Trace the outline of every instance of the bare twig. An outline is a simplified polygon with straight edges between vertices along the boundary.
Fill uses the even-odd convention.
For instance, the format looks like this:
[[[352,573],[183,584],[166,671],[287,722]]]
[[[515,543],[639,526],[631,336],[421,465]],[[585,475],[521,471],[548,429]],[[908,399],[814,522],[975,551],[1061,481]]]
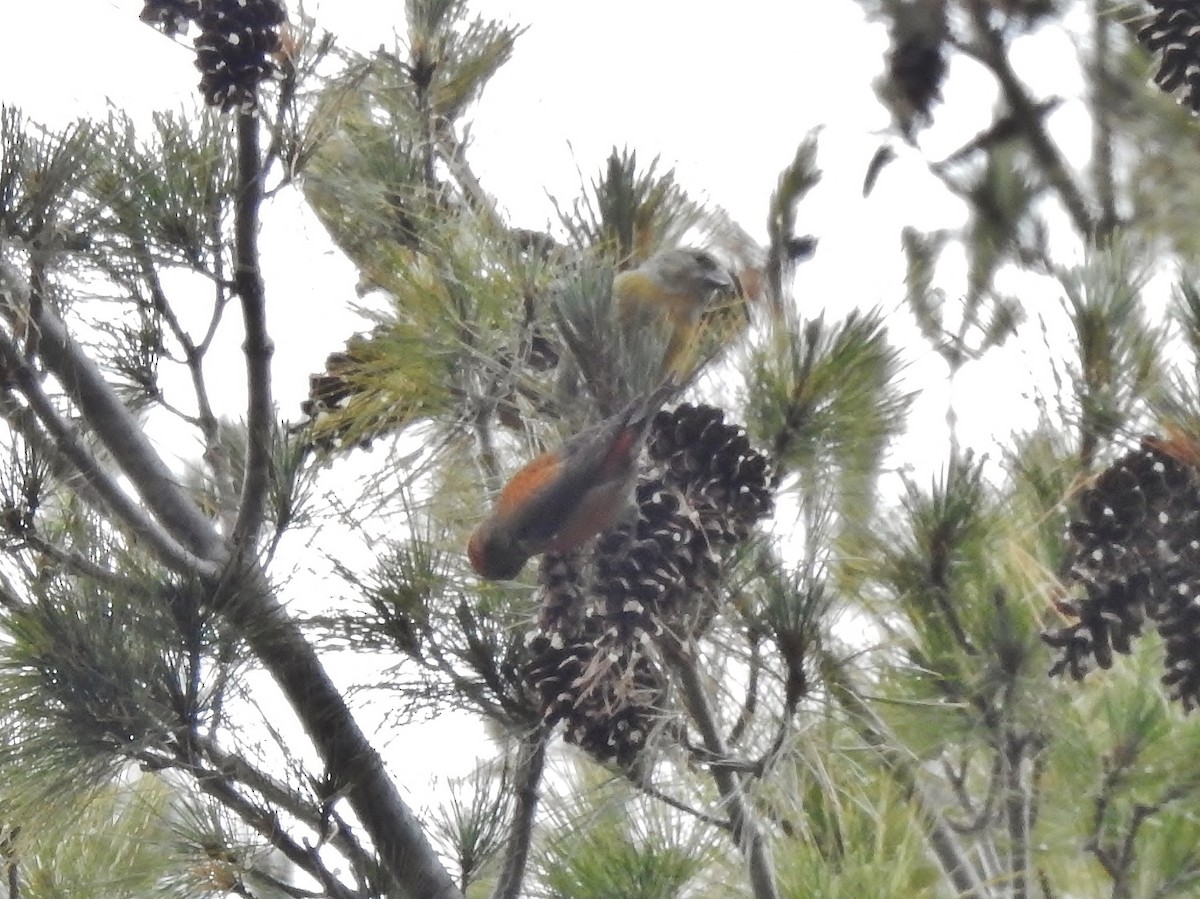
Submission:
[[[143,278],[149,290],[152,307],[165,321],[172,335],[183,351],[185,364],[188,369],[196,398],[198,413],[196,421],[210,447],[216,445],[218,430],[217,419],[212,409],[203,375],[202,363],[204,355],[184,328],[167,298],[149,249],[142,241],[134,247]]]
[[[770,849],[749,808],[739,777],[725,765],[712,765],[710,770],[731,825],[733,836],[744,854],[755,899],[779,899]],[[675,646],[664,642],[664,649],[679,679],[687,709],[710,754],[718,758],[728,758],[729,754],[697,669],[695,644]]]
[[[1088,204],[1079,186],[1073,179],[1062,155],[1051,139],[1037,110],[1037,106],[1012,68],[1002,34],[993,27],[989,20],[991,6],[984,0],[969,0],[967,6],[980,46],[962,48],[988,68],[997,79],[1006,102],[1021,127],[1032,154],[1047,182],[1057,193],[1079,233],[1088,236],[1095,234],[1096,224]]]
[[[296,791],[270,777],[249,763],[245,758],[221,749],[212,740],[195,734],[192,739],[197,749],[224,777],[252,789],[275,807],[282,809],[309,827],[319,832],[329,827],[329,818]],[[377,862],[367,853],[354,835],[339,823],[332,833],[326,835],[325,841],[335,848],[354,866],[360,878],[368,882],[377,883],[382,879]]]
[[[724,831],[732,831],[732,826],[728,819],[715,816],[702,811],[650,784],[645,777],[638,777],[635,768],[624,768],[621,773],[625,775],[629,783],[647,796],[663,803],[699,821]]]
[[[966,788],[965,776],[954,773],[946,759],[942,759],[943,772],[965,814],[972,816],[963,822],[958,822],[947,819],[948,825],[960,834],[970,834],[983,832],[990,824],[996,801],[1001,789],[1003,768],[1002,759],[999,753],[994,754],[983,805],[977,809]]]
[[[257,241],[262,190],[262,167],[259,148],[259,121],[256,111],[243,111],[237,117],[237,154],[238,158],[234,250],[235,283],[242,307],[245,333],[243,348],[246,363],[248,392],[246,457],[239,512],[232,535],[233,545],[238,551],[252,552],[263,524],[265,499],[272,474],[272,430],[273,416],[270,371],[270,363],[274,350],[266,326],[264,290],[260,269]]]
[[[1092,119],[1092,180],[1099,208],[1099,215],[1096,224],[1096,236],[1102,239],[1112,232],[1117,223],[1113,151],[1113,112],[1110,100],[1112,90],[1110,61],[1112,56],[1111,32],[1113,7],[1110,0],[1092,0],[1092,25],[1094,45],[1090,68],[1091,86],[1090,112]]]
[[[749,657],[747,675],[746,695],[739,715],[731,729],[726,742],[731,746],[737,745],[741,740],[757,709],[758,703],[758,687],[762,661],[760,648],[761,637],[757,628],[751,628],[747,634],[747,641],[749,645]]]
[[[493,899],[519,899],[525,871],[530,843],[533,835],[533,823],[539,796],[538,789],[543,775],[546,750],[550,735],[549,729],[540,725],[522,737],[518,753],[515,778],[516,795],[511,826],[509,827],[501,873],[492,894]]]

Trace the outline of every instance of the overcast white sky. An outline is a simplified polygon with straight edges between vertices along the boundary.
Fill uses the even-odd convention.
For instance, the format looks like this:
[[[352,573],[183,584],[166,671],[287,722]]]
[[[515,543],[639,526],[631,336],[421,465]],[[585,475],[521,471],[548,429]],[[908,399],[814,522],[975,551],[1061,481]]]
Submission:
[[[868,27],[852,0],[745,0],[715,8],[678,0],[473,0],[472,10],[529,26],[510,63],[496,76],[472,117],[470,158],[485,184],[517,223],[538,228],[553,215],[547,193],[568,199],[598,170],[613,144],[634,146],[646,161],[658,153],[690,193],[726,209],[755,235],[763,237],[766,204],[779,172],[809,129],[823,125],[820,160],[827,178],[800,208],[799,229],[820,236],[819,255],[800,270],[796,292],[805,308],[839,315],[853,306],[898,309],[903,275],[898,248],[899,225],[953,226],[961,217],[910,153],[888,171],[870,200],[861,199],[862,175],[888,120],[869,87],[880,66],[887,37],[879,26]],[[137,21],[140,0],[0,1],[5,46],[0,58],[0,101],[20,106],[34,119],[57,125],[76,115],[103,114],[107,101],[137,116],[189,102],[197,80],[189,51]],[[343,308],[352,300],[356,272],[322,241],[322,228],[293,200],[282,198],[264,217],[268,300],[278,346],[275,388],[283,414],[295,416],[308,376],[358,324]],[[978,443],[1007,426],[997,414],[1019,387],[1023,360],[1015,351],[967,369],[958,388],[974,400],[960,411],[963,442]],[[327,0],[304,8],[344,43],[363,50],[393,43],[393,30],[403,30],[401,1]],[[933,153],[948,152],[981,126],[993,101],[985,82],[959,70],[951,81],[950,106],[973,90],[975,120],[953,122],[928,138]],[[466,765],[474,750],[427,737],[420,741],[434,752],[405,759],[404,771],[449,771]],[[916,418],[916,431],[930,435],[939,461],[944,452],[945,389],[935,380]],[[1029,53],[1071,53],[1063,38],[1048,34]],[[943,376],[941,364],[918,349],[913,373]],[[321,311],[319,330],[288,327],[315,309]],[[1054,121],[1064,132],[1079,126],[1069,103]],[[412,741],[400,739],[396,751],[417,753]],[[318,251],[297,252],[300,242]]]

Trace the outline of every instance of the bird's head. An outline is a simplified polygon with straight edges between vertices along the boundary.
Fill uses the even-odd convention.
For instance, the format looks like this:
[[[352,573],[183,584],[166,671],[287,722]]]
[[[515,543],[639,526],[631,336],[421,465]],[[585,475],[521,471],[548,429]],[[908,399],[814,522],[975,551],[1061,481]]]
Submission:
[[[529,558],[529,553],[519,542],[513,539],[506,530],[496,527],[494,519],[489,518],[479,524],[470,537],[467,547],[468,558],[472,568],[479,576],[489,580],[508,580],[516,577],[520,572]]]
[[[693,248],[676,248],[657,254],[646,263],[663,285],[675,292],[707,297],[715,293],[737,292],[737,283],[731,272],[707,251]]]

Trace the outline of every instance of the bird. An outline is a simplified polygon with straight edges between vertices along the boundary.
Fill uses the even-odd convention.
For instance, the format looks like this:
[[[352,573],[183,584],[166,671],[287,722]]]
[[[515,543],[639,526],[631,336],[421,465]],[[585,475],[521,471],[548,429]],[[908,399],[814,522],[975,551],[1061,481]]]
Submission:
[[[707,251],[693,248],[679,247],[659,252],[638,266],[617,274],[613,281],[613,292],[619,323],[628,330],[643,326],[647,321],[665,324],[670,329],[660,371],[662,375],[673,372],[685,378],[688,374],[698,348],[702,326],[717,313],[733,310],[749,323],[746,299],[737,278]]]
[[[675,378],[667,377],[658,387],[645,396],[635,399],[614,415],[570,437],[558,448],[542,453],[518,470],[501,490],[491,512],[474,528],[467,545],[468,560],[476,573],[486,580],[508,580],[516,577],[531,557],[546,552],[565,553],[581,547],[592,538],[615,525],[631,506],[637,479],[637,459],[656,412],[680,387]]]

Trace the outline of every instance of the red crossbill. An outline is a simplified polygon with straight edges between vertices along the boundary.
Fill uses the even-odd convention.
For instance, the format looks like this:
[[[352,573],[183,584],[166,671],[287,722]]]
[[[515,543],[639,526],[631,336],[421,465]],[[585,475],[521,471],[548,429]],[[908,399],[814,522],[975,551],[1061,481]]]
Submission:
[[[634,327],[646,319],[666,323],[671,330],[662,365],[662,372],[676,372],[684,376],[697,342],[702,323],[707,315],[717,310],[722,299],[731,306],[736,305],[742,316],[746,315],[745,300],[737,279],[707,251],[689,248],[675,248],[658,253],[637,267],[617,275],[612,285],[619,319],[625,327]]]
[[[530,557],[547,551],[567,553],[616,524],[631,504],[637,477],[637,460],[650,423],[660,406],[679,388],[670,377],[648,396],[635,400],[618,413],[571,437],[560,448],[541,454],[516,472],[503,488],[490,514],[475,528],[468,543],[468,558],[474,570],[484,579],[501,580],[515,578]]]

